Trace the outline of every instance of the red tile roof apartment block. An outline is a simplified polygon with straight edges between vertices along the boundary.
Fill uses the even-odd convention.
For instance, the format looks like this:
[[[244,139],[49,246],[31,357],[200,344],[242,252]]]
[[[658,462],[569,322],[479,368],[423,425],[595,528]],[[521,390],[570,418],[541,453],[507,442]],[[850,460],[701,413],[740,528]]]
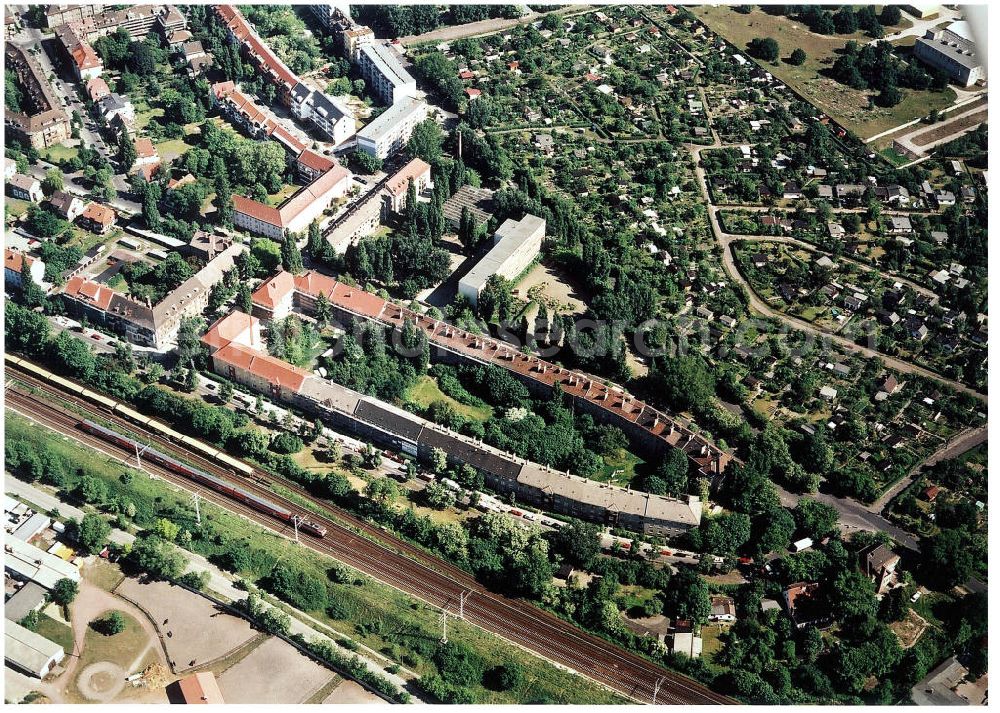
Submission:
[[[181,319],[200,314],[206,308],[211,288],[223,279],[225,272],[233,268],[236,257],[247,248],[241,244],[232,244],[218,254],[201,269],[155,305],[139,302],[106,286],[79,276],[70,279],[61,295],[69,312],[86,316],[92,323],[104,325],[111,330],[123,335],[130,342],[159,349],[173,343],[176,338]]]
[[[280,101],[299,119],[308,121],[336,144],[340,144],[355,133],[355,120],[350,110],[335,99],[304,84],[294,72],[288,68],[256,33],[237,8],[232,6],[218,5],[213,9],[226,27],[231,40],[238,43],[252,64],[276,87]]]
[[[232,342],[221,348],[213,355],[213,365],[216,372],[278,399],[286,399],[300,391],[305,380],[311,376],[310,372],[263,353]]]
[[[212,327],[202,340],[213,352],[213,370],[233,381],[317,415],[364,438],[427,459],[435,448],[444,450],[452,462],[466,463],[482,471],[491,488],[548,510],[650,534],[677,534],[700,524],[701,504],[696,496],[678,499],[633,491],[560,472],[518,458],[493,447],[452,432],[422,418],[309,373],[241,343],[249,335],[254,319],[236,312]],[[316,295],[334,291],[339,283],[315,272],[295,277],[296,295],[304,307],[314,296],[298,290],[317,290]]]
[[[67,57],[71,68],[79,81],[83,81],[99,77],[104,69],[103,64],[96,52],[74,23],[68,23],[55,28],[55,34]]]
[[[226,27],[231,38],[240,43],[254,66],[271,82],[276,85],[283,103],[290,107],[292,90],[299,82],[297,75],[283,63],[271,49],[257,34],[235,6],[217,5],[212,8]]]
[[[662,452],[671,447],[682,449],[697,466],[703,476],[712,478],[723,472],[734,456],[693,431],[691,423],[679,417],[657,410],[614,385],[605,383],[590,375],[559,366],[522,352],[508,343],[474,334],[392,303],[376,295],[315,273],[307,273],[294,277],[280,272],[253,294],[255,314],[266,319],[283,318],[296,306],[307,311],[321,293],[342,318],[357,317],[400,329],[407,319],[424,331],[430,343],[452,358],[496,365],[512,372],[530,387],[547,390],[560,386],[562,392],[594,416],[619,426],[635,440],[641,441],[647,450]]]
[[[353,174],[345,168],[337,165],[293,195],[278,208],[238,195],[233,196],[235,225],[257,234],[280,240],[288,233],[299,233],[307,230],[310,223],[321,217],[322,213],[336,200],[345,196],[350,188]]]
[[[69,116],[53,93],[46,74],[36,59],[20,47],[8,41],[5,45],[5,69],[15,73],[25,91],[32,99],[31,104],[36,111],[31,114],[6,110],[4,116],[4,122],[8,135],[21,140],[36,149],[40,149],[62,142],[69,138],[71,133]]]
[[[216,321],[201,338],[202,343],[207,346],[211,354],[231,343],[257,350],[263,350],[260,321],[256,318],[239,311],[235,311]]]
[[[254,139],[264,139],[269,138],[279,142],[291,155],[298,155],[306,149],[306,145],[280,124],[277,118],[270,110],[255,103],[254,100],[239,90],[232,81],[228,81],[212,85],[212,91],[221,112]]]

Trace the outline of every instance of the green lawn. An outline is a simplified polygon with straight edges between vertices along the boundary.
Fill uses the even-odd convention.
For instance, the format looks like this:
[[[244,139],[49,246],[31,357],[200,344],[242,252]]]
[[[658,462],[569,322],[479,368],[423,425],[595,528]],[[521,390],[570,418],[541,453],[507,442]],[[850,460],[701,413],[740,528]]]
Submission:
[[[181,156],[194,147],[193,144],[188,143],[186,139],[172,139],[156,144],[155,146],[159,154],[164,161],[172,161]]]
[[[645,462],[641,458],[626,449],[619,449],[616,453],[603,456],[604,466],[592,479],[602,482],[607,482],[624,487],[630,483],[635,476],[636,467]]]
[[[39,620],[36,632],[47,639],[56,643],[63,647],[64,651],[68,654],[72,653],[74,649],[74,640],[71,627],[45,614],[39,614]]]
[[[29,205],[27,201],[7,197],[5,205],[7,215],[17,218],[23,215],[27,212]]]
[[[56,144],[42,150],[40,153],[45,160],[51,163],[58,164],[65,160],[70,160],[78,156],[79,152],[77,148],[73,147],[69,147],[61,144]]]
[[[83,648],[78,666],[80,671],[93,663],[109,661],[127,669],[133,664],[137,655],[145,649],[149,642],[149,637],[135,618],[124,612],[120,612],[125,622],[125,629],[117,634],[108,636],[95,630],[88,624],[84,637]],[[110,614],[110,610],[95,618],[101,619]],[[141,670],[145,662],[140,660],[137,670]],[[127,675],[136,671],[126,670]],[[154,652],[150,650],[146,659]]]
[[[423,375],[418,382],[407,391],[406,399],[425,408],[437,401],[444,401],[454,407],[457,412],[465,417],[480,421],[486,421],[492,414],[492,410],[487,406],[480,407],[463,404],[441,391],[433,377]]]
[[[812,32],[802,23],[783,16],[771,16],[756,8],[749,14],[738,13],[729,6],[705,6],[694,7],[691,12],[744,53],[749,41],[760,36],[773,37],[779,44],[781,59],[776,63],[764,63],[768,71],[804,96],[832,118],[864,139],[928,114],[934,109],[942,109],[954,102],[956,95],[950,88],[943,92],[903,90],[905,97],[900,104],[889,109],[869,106],[869,92],[855,90],[819,74],[836,60],[838,53],[851,38],[861,44],[870,40],[865,34],[823,36]],[[784,61],[796,47],[803,49],[808,57],[801,66],[794,66]],[[901,27],[887,28],[887,33],[896,32]]]
[[[298,191],[301,187],[295,184],[286,184],[278,192],[268,195],[267,202],[269,205],[278,206]]]
[[[160,118],[164,116],[164,109],[158,107],[156,108],[147,108],[146,110],[137,112],[136,119],[136,125],[139,130],[144,129],[148,124],[152,118]]]

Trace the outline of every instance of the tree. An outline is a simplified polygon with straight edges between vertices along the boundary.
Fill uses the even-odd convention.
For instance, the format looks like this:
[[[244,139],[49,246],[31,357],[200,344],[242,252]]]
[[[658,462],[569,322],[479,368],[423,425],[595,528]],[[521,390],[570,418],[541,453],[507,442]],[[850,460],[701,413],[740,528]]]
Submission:
[[[216,195],[214,200],[219,222],[226,226],[233,226],[234,210],[228,172],[222,157],[216,157],[213,161],[214,187]]]
[[[675,497],[680,497],[688,493],[689,487],[689,459],[682,449],[676,448],[671,450],[657,467],[654,478],[646,478],[647,490],[653,494],[668,494]]]
[[[889,84],[885,87],[878,96],[876,100],[877,104],[883,107],[892,107],[900,103],[903,99],[903,94],[897,86]]]
[[[244,281],[238,285],[236,303],[238,309],[246,314],[250,314],[252,311],[252,292],[248,283]]]
[[[856,14],[852,8],[846,6],[841,8],[838,12],[833,15],[833,20],[836,31],[840,34],[852,34],[858,31],[858,19]]]
[[[79,586],[77,582],[67,578],[60,578],[54,585],[50,594],[52,601],[61,606],[68,606],[75,598],[79,591]]]
[[[441,510],[454,505],[456,498],[456,492],[440,481],[434,481],[427,484],[424,490],[424,498],[431,507]]]
[[[69,224],[54,213],[37,204],[32,203],[28,208],[26,219],[26,227],[32,234],[42,238],[49,237],[55,237],[65,232],[69,228]]]
[[[835,508],[810,498],[801,498],[793,512],[794,517],[799,529],[803,535],[817,541],[829,535],[835,534],[838,530],[837,525],[839,517]]]
[[[158,536],[167,541],[173,542],[177,537],[180,531],[180,526],[165,518],[159,518],[155,524],[152,531]]]
[[[801,48],[797,48],[793,50],[789,58],[790,64],[797,66],[801,66],[806,61],[807,57],[806,53]]]
[[[748,52],[754,57],[769,62],[776,62],[780,55],[780,50],[777,42],[772,38],[754,38],[748,44]]]
[[[601,529],[598,525],[574,520],[570,523],[550,533],[549,540],[555,552],[562,555],[567,561],[577,567],[589,569],[600,554],[601,544]]]
[[[834,617],[843,622],[850,622],[856,625],[869,619],[875,615],[877,607],[874,586],[869,578],[854,568],[839,573],[831,586],[825,589],[829,608]]]
[[[324,252],[326,244],[322,236],[318,220],[314,220],[309,226],[308,231],[308,236],[307,249],[310,255],[314,258],[318,258],[322,256]]]
[[[161,219],[158,206],[158,198],[156,192],[152,191],[147,191],[143,199],[142,206],[142,213],[146,226],[151,230],[156,230],[159,228]]]
[[[294,275],[301,273],[304,269],[302,256],[295,236],[290,234],[285,237],[281,245],[281,262],[284,269]]]
[[[282,432],[275,435],[270,442],[270,449],[279,454],[291,454],[296,453],[302,449],[304,445],[301,438],[293,434],[285,432]]]
[[[431,452],[431,467],[434,472],[439,474],[444,472],[447,467],[447,454],[443,449],[437,448],[433,448]]]
[[[120,134],[118,141],[118,160],[121,168],[121,172],[127,174],[131,171],[138,157],[137,150],[134,142],[126,130]]]
[[[974,559],[971,544],[971,538],[967,531],[959,529],[943,529],[937,535],[921,540],[921,549],[923,556],[923,566],[929,579],[947,588],[967,582],[973,571]]]
[[[436,165],[441,157],[444,138],[443,132],[437,122],[433,118],[429,118],[414,127],[407,144],[407,149],[410,154],[425,161],[432,166]]]
[[[394,500],[398,495],[398,487],[394,480],[386,477],[373,479],[366,487],[365,492],[366,496],[381,507],[385,507]]]
[[[98,553],[106,542],[111,530],[110,526],[105,519],[95,513],[87,513],[78,524],[75,520],[68,520],[66,530],[67,536],[78,543],[87,553],[92,554]]]
[[[883,6],[881,14],[879,17],[881,24],[888,26],[894,26],[900,23],[902,18],[902,14],[899,6],[888,4]]]
[[[756,517],[753,523],[753,536],[751,544],[756,554],[765,554],[788,547],[796,528],[796,523],[792,515],[786,508],[776,507],[771,510]]]
[[[703,547],[705,551],[717,554],[735,554],[750,539],[751,531],[749,516],[743,513],[727,513],[710,518],[705,518],[701,524]]]
[[[664,613],[674,618],[693,620],[698,623],[705,623],[711,611],[711,605],[707,586],[703,579],[694,570],[687,568],[682,568],[673,576],[664,594]]]
[[[148,573],[154,578],[167,579],[175,579],[181,575],[187,566],[187,561],[176,549],[173,545],[150,533],[145,533],[134,541],[132,549],[128,556],[128,562],[139,569]]]
[[[52,168],[45,171],[45,177],[41,183],[43,193],[47,196],[51,196],[54,192],[64,190],[64,183],[63,174],[61,170],[57,168]]]
[[[92,625],[94,629],[107,636],[114,636],[124,631],[126,627],[126,623],[122,614],[118,611],[113,611],[104,617],[95,621]]]
[[[352,166],[357,172],[368,175],[377,173],[382,170],[383,164],[381,159],[358,149],[350,155]]]

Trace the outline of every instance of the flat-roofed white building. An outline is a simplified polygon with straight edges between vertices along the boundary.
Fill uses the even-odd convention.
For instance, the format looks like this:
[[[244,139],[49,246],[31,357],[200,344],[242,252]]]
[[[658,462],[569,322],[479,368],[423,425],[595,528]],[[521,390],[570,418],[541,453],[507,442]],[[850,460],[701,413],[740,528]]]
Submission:
[[[962,86],[968,87],[980,80],[985,74],[982,61],[977,52],[968,23],[963,21],[954,23],[941,30],[929,29],[923,37],[917,39],[914,46],[914,55],[927,64],[946,73],[953,81]]]
[[[394,50],[382,43],[373,42],[360,47],[357,56],[357,64],[360,73],[367,83],[370,92],[384,104],[392,105],[405,98],[416,97],[416,81],[404,68],[399,56]]]
[[[12,621],[5,621],[5,662],[14,668],[39,679],[43,678],[51,671],[52,667],[61,662],[65,655],[63,647]]]
[[[459,282],[459,293],[467,298],[474,307],[477,303],[478,297],[490,277],[497,274],[510,281],[522,273],[538,255],[545,235],[546,223],[544,219],[527,213],[519,222],[509,218],[499,227],[494,235],[494,246]]]
[[[428,105],[422,100],[407,98],[394,104],[357,133],[358,149],[380,159],[385,159],[405,146],[415,126],[426,119],[428,114]]]
[[[66,578],[76,582],[80,582],[80,572],[76,566],[31,544],[8,536],[5,540],[5,570],[18,579],[25,581],[33,581],[51,590],[60,579]]]

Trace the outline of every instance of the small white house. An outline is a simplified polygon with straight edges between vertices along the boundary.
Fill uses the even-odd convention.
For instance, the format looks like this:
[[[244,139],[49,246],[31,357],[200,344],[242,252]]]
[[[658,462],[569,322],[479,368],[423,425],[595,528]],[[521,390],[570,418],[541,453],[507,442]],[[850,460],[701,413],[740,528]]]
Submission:
[[[799,552],[803,551],[812,547],[814,543],[812,539],[807,537],[797,541],[792,544],[792,552]]]

